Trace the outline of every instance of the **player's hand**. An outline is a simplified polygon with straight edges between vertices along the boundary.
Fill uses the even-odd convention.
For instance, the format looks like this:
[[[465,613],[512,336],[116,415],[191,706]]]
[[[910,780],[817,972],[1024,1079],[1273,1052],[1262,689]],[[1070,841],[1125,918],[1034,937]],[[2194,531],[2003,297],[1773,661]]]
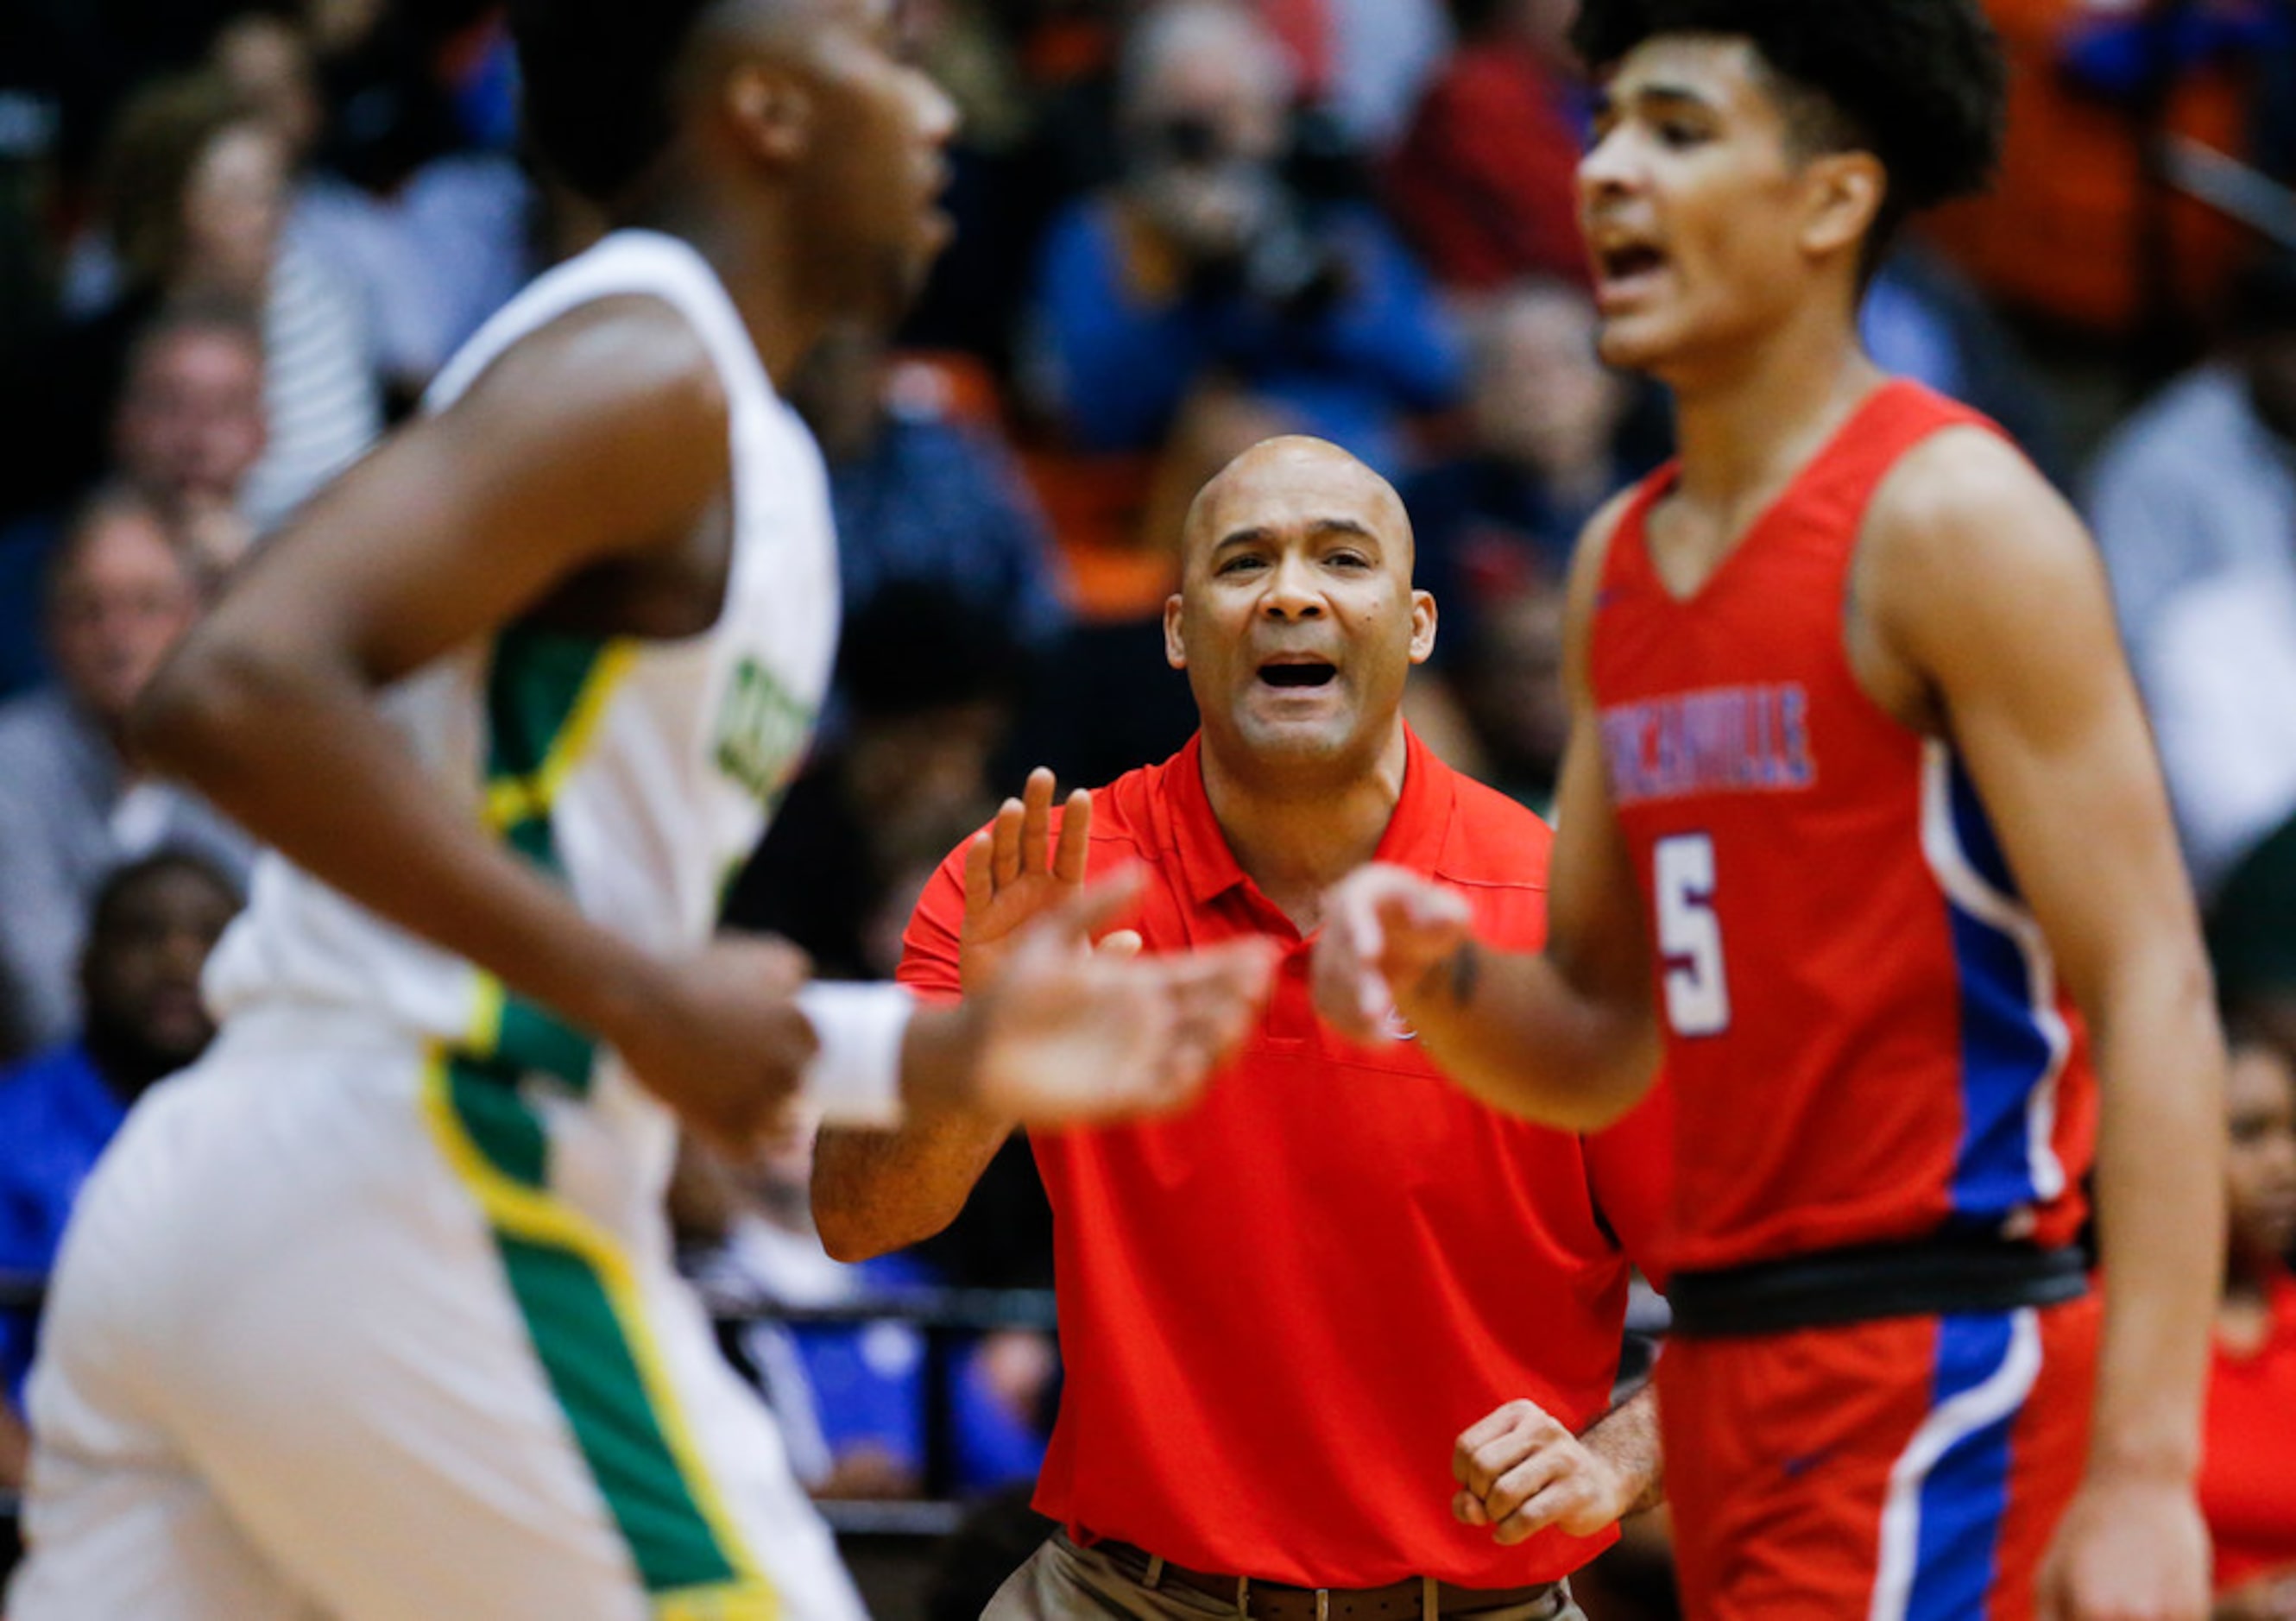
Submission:
[[[1056,843],[1049,831],[1055,788],[1053,772],[1040,767],[1029,774],[1021,798],[1005,799],[989,826],[975,835],[966,847],[964,867],[964,913],[960,932],[959,967],[961,985],[968,994],[985,987],[995,975],[1010,937],[1023,925],[1074,896],[1083,886],[1093,815],[1090,791],[1078,789],[1067,798]]]
[[[740,1159],[787,1129],[787,1106],[797,1094],[817,1044],[811,1026],[792,1000],[811,974],[807,954],[783,939],[726,932],[689,957],[665,964],[606,1036],[636,1077],[705,1142]]]
[[[1087,887],[1008,939],[992,982],[964,1004],[982,1021],[974,1081],[976,1106],[999,1117],[1046,1126],[1172,1111],[1189,1103],[1250,1029],[1266,999],[1279,950],[1258,937],[1185,954],[1147,956],[1088,949],[1093,934],[1136,904],[1145,875],[1136,868]]]
[[[1471,937],[1472,913],[1464,896],[1401,868],[1375,864],[1358,869],[1327,893],[1312,966],[1312,992],[1318,1012],[1343,1034],[1362,1044],[1389,1037],[1397,987],[1415,985],[1464,946]]]
[[[1508,1402],[1460,1435],[1455,1448],[1453,1472],[1461,1487],[1452,1500],[1455,1518],[1470,1526],[1491,1527],[1496,1542],[1512,1546],[1552,1526],[1575,1536],[1590,1536],[1620,1521],[1634,1504],[1635,1486],[1612,1463],[1587,1447],[1562,1424],[1527,1398]]]
[[[2037,1613],[2041,1621],[2204,1621],[2209,1614],[2210,1544],[2205,1527],[2189,1483],[2163,1478],[2093,1474],[2085,1479],[2061,1521],[2039,1577]]]

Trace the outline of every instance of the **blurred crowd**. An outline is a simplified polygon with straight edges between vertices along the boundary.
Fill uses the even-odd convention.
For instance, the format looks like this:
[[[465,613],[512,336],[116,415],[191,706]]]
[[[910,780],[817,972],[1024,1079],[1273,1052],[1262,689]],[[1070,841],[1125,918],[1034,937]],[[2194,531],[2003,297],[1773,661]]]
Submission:
[[[1181,513],[1202,479],[1250,442],[1287,430],[1332,438],[1399,483],[1443,624],[1408,704],[1414,726],[1451,762],[1543,809],[1562,745],[1559,582],[1576,529],[1610,493],[1667,456],[1663,403],[1597,364],[1571,187],[1589,97],[1562,41],[1571,0],[910,0],[914,48],[964,109],[949,196],[957,237],[905,330],[838,333],[792,390],[832,468],[848,625],[831,725],[727,906],[729,921],[791,936],[833,978],[888,977],[921,882],[1034,764],[1089,786],[1172,752],[1194,718],[1160,639]],[[247,880],[248,842],[199,800],[141,774],[118,746],[126,707],[221,583],[419,398],[441,362],[528,276],[590,239],[596,223],[521,151],[516,63],[495,0],[18,0],[0,13],[0,1273],[42,1273],[78,1179],[138,1092],[200,1049],[197,965]],[[2155,731],[2242,1057],[2233,1098],[2234,1239],[2219,1381],[2257,1406],[2210,1428],[2229,1453],[2296,1424],[2296,1301],[2282,1258],[2296,1230],[2296,4],[2286,0],[1988,0],[2016,68],[2008,149],[1996,194],[1951,209],[1878,270],[1864,321],[1876,358],[1994,414],[2092,522]],[[927,1484],[919,1415],[931,1405],[960,1438],[947,1484],[984,1489],[1032,1474],[1059,1371],[1049,1341],[1021,1332],[970,1344],[928,1403],[918,1336],[890,1324],[778,1329],[730,1334],[728,1350],[771,1394],[809,1480],[832,1496],[914,1494]],[[802,1143],[771,1167],[685,1166],[676,1195],[698,1275],[717,1298],[816,1306],[918,1281],[1003,1288],[1050,1282],[1048,1219],[1025,1154],[1009,1150],[962,1223],[926,1252],[867,1278],[827,1260],[808,1232]],[[2296,1472],[2245,1457],[2210,1504],[2242,1519],[2225,1615],[2296,1616]],[[0,1371],[20,1379],[29,1337],[0,1326]],[[0,1482],[20,1465],[19,1436],[0,1409]]]

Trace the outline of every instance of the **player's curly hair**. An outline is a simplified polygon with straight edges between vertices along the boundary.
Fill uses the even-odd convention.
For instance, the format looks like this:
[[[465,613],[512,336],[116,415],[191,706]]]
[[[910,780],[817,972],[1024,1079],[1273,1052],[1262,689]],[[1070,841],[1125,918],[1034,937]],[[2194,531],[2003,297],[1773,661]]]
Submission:
[[[509,20],[521,70],[524,129],[535,154],[550,171],[589,201],[608,205],[620,197],[668,145],[676,125],[671,100],[676,64],[697,22],[718,0],[512,0]]]
[[[1987,188],[1997,162],[2005,119],[2006,73],[1997,38],[1977,0],[1583,0],[1570,40],[1590,70],[1600,73],[1652,36],[1688,32],[1747,38],[1779,82],[1794,135],[1811,151],[1860,150],[1872,152],[1888,170],[1890,192],[1874,236],[1884,241],[1908,214]]]

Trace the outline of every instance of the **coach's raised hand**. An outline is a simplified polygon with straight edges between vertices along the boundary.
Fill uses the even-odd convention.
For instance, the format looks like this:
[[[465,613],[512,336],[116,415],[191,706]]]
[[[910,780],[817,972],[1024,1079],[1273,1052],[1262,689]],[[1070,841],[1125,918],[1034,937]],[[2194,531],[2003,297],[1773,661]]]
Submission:
[[[1090,949],[1093,937],[1136,903],[1145,875],[1136,867],[1085,887],[1004,940],[990,982],[970,989],[965,1007],[980,1018],[980,1043],[972,1068],[977,1107],[991,1114],[1032,1125],[1063,1124],[1177,1109],[1189,1102],[1246,1034],[1265,1001],[1278,954],[1270,943],[1256,937],[1189,954],[1151,956]]]

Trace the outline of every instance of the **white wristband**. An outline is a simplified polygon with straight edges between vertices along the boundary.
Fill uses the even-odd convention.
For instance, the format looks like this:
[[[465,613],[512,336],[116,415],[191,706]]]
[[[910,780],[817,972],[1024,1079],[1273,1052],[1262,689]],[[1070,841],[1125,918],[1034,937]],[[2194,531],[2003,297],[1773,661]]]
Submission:
[[[795,1000],[813,1027],[819,1047],[806,1071],[806,1094],[827,1123],[847,1126],[896,1126],[902,1119],[901,1059],[906,1029],[917,1003],[906,988],[890,984],[814,982],[800,988]]]

